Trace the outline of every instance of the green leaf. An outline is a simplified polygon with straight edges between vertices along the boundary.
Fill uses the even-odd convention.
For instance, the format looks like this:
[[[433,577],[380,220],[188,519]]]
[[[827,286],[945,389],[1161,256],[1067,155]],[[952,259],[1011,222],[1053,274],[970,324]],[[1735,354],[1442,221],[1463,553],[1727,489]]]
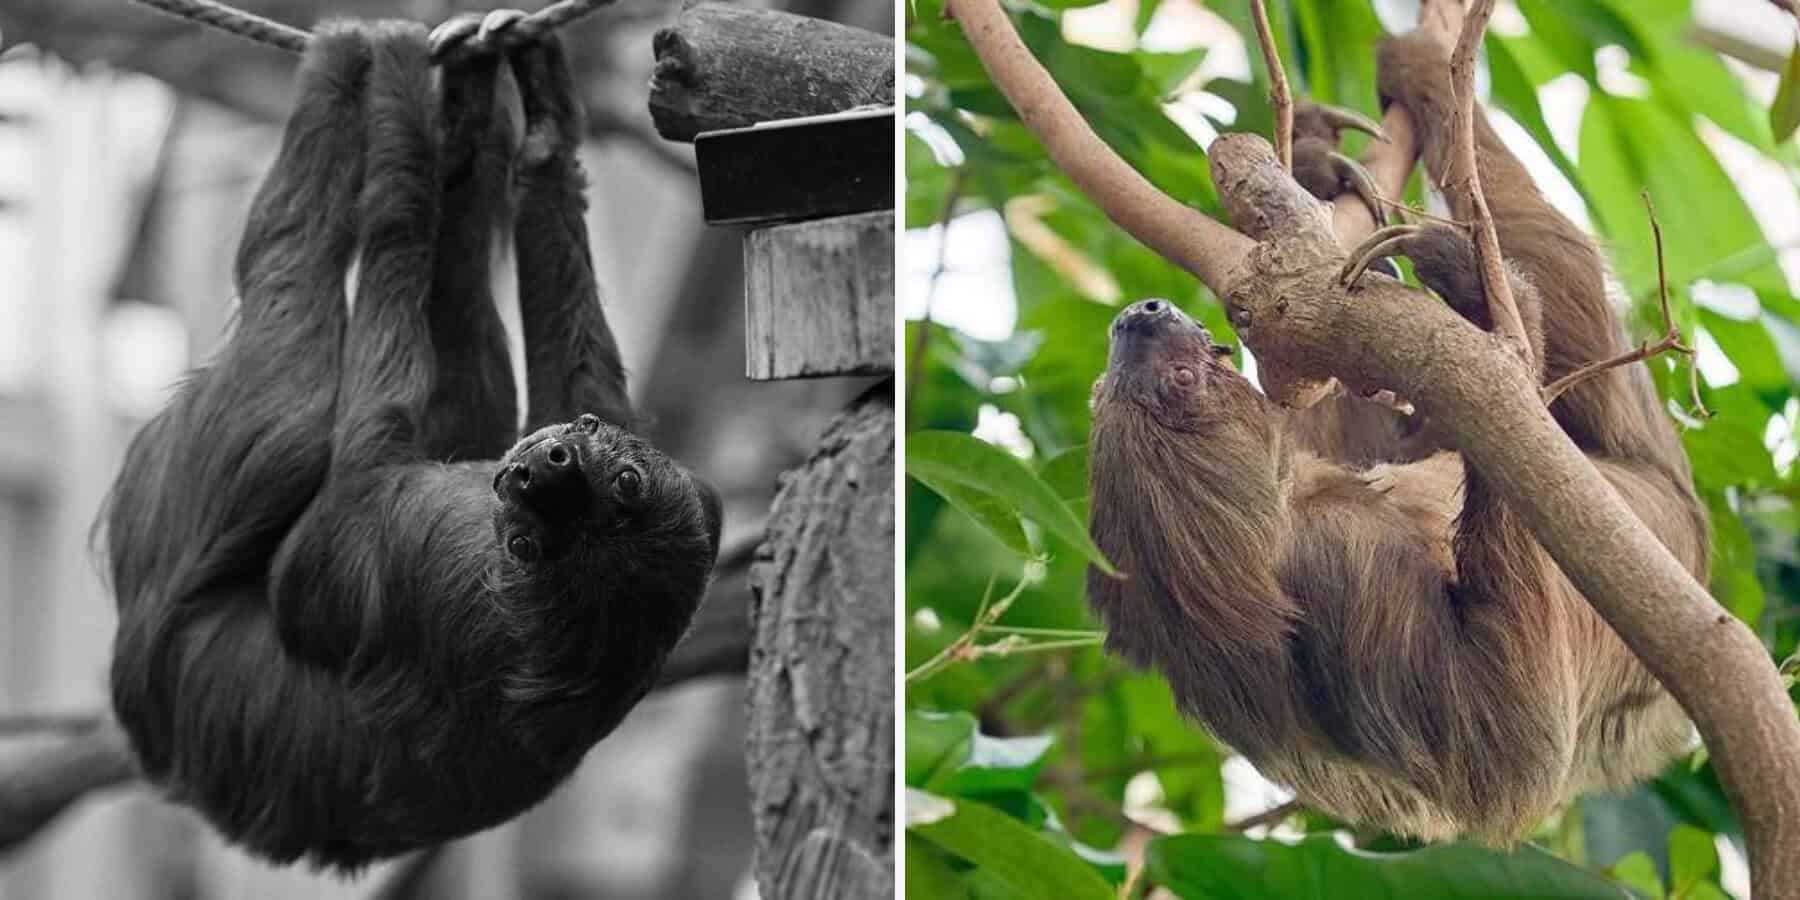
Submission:
[[[1785,141],[1800,125],[1800,45],[1796,45],[1782,71],[1776,96],[1770,108],[1770,128],[1776,141]]]
[[[1010,550],[1023,556],[1032,556],[1034,551],[1021,523],[1018,513],[1005,502],[989,493],[954,482],[927,482],[930,487],[957,509],[975,521]]]
[[[1666,895],[1654,861],[1644,851],[1637,851],[1622,858],[1607,870],[1614,880],[1654,900],[1662,900]]]
[[[1074,852],[999,811],[973,800],[948,798],[909,788],[906,801],[908,833],[922,838],[946,852],[974,864],[1025,898],[1065,898],[1069,900],[1114,900],[1114,889],[1086,862]]]
[[[1110,575],[1118,572],[1089,538],[1085,526],[1055,492],[1017,458],[997,447],[966,434],[940,431],[921,431],[908,436],[906,451],[906,473],[954,502],[944,489],[944,485],[959,486],[991,494],[1080,552],[1089,562]]]
[[[1712,834],[1687,825],[1680,825],[1675,828],[1669,839],[1671,873],[1670,884],[1672,893],[1678,897],[1685,897],[1717,871],[1719,863]]]
[[[1151,843],[1146,858],[1151,879],[1185,900],[1257,900],[1273,897],[1295,900],[1397,900],[1428,897],[1437,900],[1626,900],[1630,895],[1608,880],[1529,845],[1505,854],[1465,844],[1444,844],[1408,852],[1380,853],[1343,848],[1332,835],[1314,835],[1292,845],[1233,836],[1191,834],[1160,838]]]
[[[907,900],[963,900],[970,897],[970,889],[949,865],[943,853],[925,841],[908,834],[904,838],[904,862]]]
[[[904,779],[906,785],[923,786],[943,772],[952,771],[968,759],[976,728],[974,716],[964,712],[948,713],[911,710],[906,713]]]

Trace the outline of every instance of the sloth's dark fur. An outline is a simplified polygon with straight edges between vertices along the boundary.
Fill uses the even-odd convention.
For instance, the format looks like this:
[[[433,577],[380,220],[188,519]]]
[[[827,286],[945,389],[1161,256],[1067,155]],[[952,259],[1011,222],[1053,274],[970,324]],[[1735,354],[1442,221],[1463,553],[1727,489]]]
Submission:
[[[645,693],[697,607],[717,551],[720,506],[710,488],[632,433],[623,370],[596,293],[582,217],[584,179],[575,152],[582,130],[568,70],[553,40],[516,51],[510,61],[525,113],[524,147],[495,105],[497,58],[450,68],[434,88],[425,33],[412,25],[328,24],[310,43],[280,152],[251,209],[235,268],[241,304],[235,329],[214,362],[194,372],[132,443],[103,521],[120,618],[112,673],[113,703],[147,777],[250,851],[270,859],[346,868],[495,825],[541,800]],[[489,284],[495,242],[516,244],[529,385],[528,435],[519,443],[512,378]],[[354,263],[355,304],[347,309],[343,290]]]

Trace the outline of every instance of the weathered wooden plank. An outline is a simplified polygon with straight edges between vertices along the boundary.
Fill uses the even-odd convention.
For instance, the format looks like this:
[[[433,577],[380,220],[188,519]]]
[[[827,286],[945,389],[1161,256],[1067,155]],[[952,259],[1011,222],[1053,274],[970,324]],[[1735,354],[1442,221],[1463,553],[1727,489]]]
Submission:
[[[760,896],[788,900],[873,900],[893,897],[893,698],[894,382],[889,378],[865,394],[831,424],[810,460],[784,476],[752,574],[754,634],[748,686],[747,763],[758,849],[755,867]]]
[[[701,132],[752,125],[760,122],[839,112],[862,106],[894,104],[894,46],[890,38],[860,29],[790,13],[705,1],[684,7],[675,25],[658,32],[652,42],[656,58],[648,107],[658,132],[669,140],[690,141]]]
[[[880,211],[754,229],[745,237],[746,312],[746,377],[755,380],[854,374],[890,374],[893,370],[894,318],[894,212]]]

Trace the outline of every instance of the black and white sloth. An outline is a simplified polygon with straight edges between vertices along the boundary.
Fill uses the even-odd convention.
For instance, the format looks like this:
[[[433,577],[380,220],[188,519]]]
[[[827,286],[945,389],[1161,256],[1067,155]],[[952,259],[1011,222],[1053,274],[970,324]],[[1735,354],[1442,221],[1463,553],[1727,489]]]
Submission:
[[[1434,841],[1464,834],[1492,843],[1517,841],[1563,802],[1584,791],[1620,787],[1651,776],[1691,743],[1692,728],[1680,709],[1580,595],[1478,470],[1379,404],[1340,398],[1306,411],[1283,412],[1235,371],[1204,329],[1168,304],[1149,300],[1124,310],[1112,324],[1109,367],[1097,388],[1091,445],[1092,535],[1128,578],[1089,573],[1089,597],[1107,627],[1109,649],[1168,677],[1180,706],[1308,805],[1352,823]],[[1477,162],[1515,293],[1546,382],[1623,350],[1623,332],[1607,300],[1602,259],[1591,241],[1544,200],[1526,171],[1477,114]],[[1707,576],[1707,524],[1680,444],[1641,362],[1583,382],[1554,402],[1554,418],[1645,523],[1698,579]],[[1446,51],[1417,34],[1389,39],[1379,49],[1379,94],[1411,113],[1428,172],[1441,187],[1451,150],[1453,98]],[[1464,231],[1428,224],[1382,230],[1350,255],[1361,264],[1401,253],[1412,258],[1418,277],[1477,327],[1490,328],[1476,257]],[[1355,185],[1333,153],[1336,126],[1325,122],[1329,140],[1297,142],[1295,169],[1308,189],[1329,196]]]
[[[620,356],[598,300],[583,219],[585,178],[575,152],[584,131],[570,73],[554,38],[435,70],[432,60],[480,31],[510,28],[521,16],[514,11],[454,20],[430,35],[408,24],[328,23],[311,40],[278,157],[254,201],[237,256],[238,322],[215,361],[193,372],[131,445],[104,521],[120,621],[112,670],[113,705],[147,777],[175,801],[197,809],[230,840],[265,858],[347,869],[506,821],[544,798],[648,690],[701,600],[718,548],[721,504],[709,486],[634,434]],[[490,258],[502,240],[515,247],[528,388],[525,437],[519,438],[511,369],[490,286]],[[504,62],[517,85],[524,133],[495,99]]]

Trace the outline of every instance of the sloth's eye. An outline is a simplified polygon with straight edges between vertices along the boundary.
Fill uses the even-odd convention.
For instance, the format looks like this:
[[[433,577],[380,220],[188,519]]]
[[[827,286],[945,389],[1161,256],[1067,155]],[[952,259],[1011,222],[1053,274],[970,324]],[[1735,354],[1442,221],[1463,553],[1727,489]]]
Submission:
[[[1184,387],[1191,386],[1195,383],[1196,379],[1195,373],[1191,368],[1184,366],[1178,366],[1173,369],[1171,376],[1176,384]]]
[[[507,546],[508,552],[517,559],[527,562],[535,561],[539,556],[539,548],[535,540],[523,535],[516,535],[509,540]]]
[[[576,427],[581,431],[591,434],[597,433],[601,423],[599,417],[591,413],[579,416],[575,423]]]
[[[1227,357],[1232,355],[1234,351],[1232,347],[1221,344],[1213,344],[1210,349],[1211,353],[1216,357]]]
[[[642,485],[641,474],[634,468],[627,467],[614,476],[614,485],[619,498],[627,500],[635,499],[641,491]]]

